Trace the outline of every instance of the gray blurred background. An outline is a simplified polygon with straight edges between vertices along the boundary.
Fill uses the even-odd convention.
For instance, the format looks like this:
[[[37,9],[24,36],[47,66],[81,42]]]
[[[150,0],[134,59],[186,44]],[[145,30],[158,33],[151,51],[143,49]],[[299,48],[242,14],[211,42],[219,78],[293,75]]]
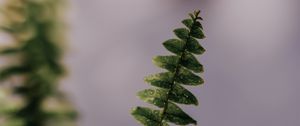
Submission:
[[[71,0],[70,21],[70,48],[66,58],[66,62],[70,70],[70,75],[64,82],[63,88],[68,92],[74,103],[81,113],[81,118],[78,126],[138,126],[138,123],[129,114],[130,109],[138,105],[147,105],[136,97],[136,92],[150,86],[143,82],[144,76],[161,71],[151,63],[151,58],[156,55],[171,54],[162,47],[161,42],[173,37],[172,30],[183,25],[179,22],[186,17],[188,13],[196,9],[202,9],[203,23],[207,38],[200,43],[208,50],[204,55],[199,58],[206,68],[204,75],[206,82],[204,86],[190,89],[200,99],[200,106],[196,107],[192,106],[182,107],[197,120],[200,126],[300,126],[300,91],[300,66],[300,29],[299,0]]]

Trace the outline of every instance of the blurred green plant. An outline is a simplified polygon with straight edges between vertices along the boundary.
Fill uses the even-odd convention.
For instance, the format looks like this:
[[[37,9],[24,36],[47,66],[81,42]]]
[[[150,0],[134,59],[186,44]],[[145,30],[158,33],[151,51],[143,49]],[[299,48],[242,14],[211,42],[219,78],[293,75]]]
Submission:
[[[12,57],[5,66],[0,69],[0,89],[0,125],[9,126],[74,126],[75,124],[76,113],[70,104],[64,96],[58,89],[59,80],[64,76],[66,72],[60,62],[63,54],[65,25],[62,21],[65,4],[65,0],[5,0],[1,12],[2,19],[0,23],[2,31],[10,37],[14,44],[10,46],[0,48],[0,55],[3,57]]]
[[[148,89],[138,92],[138,95],[140,99],[146,102],[154,105],[162,109],[160,110],[154,110],[150,108],[144,107],[137,107],[133,109],[131,113],[137,121],[146,126],[167,126],[171,123],[178,125],[187,125],[192,124],[197,125],[197,121],[195,120],[182,110],[176,103],[180,104],[191,105],[198,105],[198,101],[196,97],[189,91],[181,85],[195,86],[203,84],[204,80],[195,73],[201,73],[204,71],[202,65],[198,61],[194,55],[195,54],[199,55],[204,53],[205,49],[200,45],[196,39],[204,39],[205,37],[203,32],[203,28],[199,20],[203,20],[199,15],[201,11],[194,11],[194,13],[190,13],[190,18],[182,21],[182,23],[188,28],[178,28],[174,30],[175,35],[180,39],[169,39],[163,43],[164,47],[169,51],[176,55],[162,56],[157,56],[153,58],[153,63],[157,66],[168,71],[166,72],[160,73],[149,76],[145,78],[145,81],[153,86],[157,87],[159,88],[154,88]]]

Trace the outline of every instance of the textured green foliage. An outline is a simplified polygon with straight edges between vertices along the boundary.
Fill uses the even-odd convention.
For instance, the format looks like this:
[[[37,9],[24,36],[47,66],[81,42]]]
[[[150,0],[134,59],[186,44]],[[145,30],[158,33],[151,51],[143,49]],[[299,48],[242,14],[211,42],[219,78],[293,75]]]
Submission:
[[[187,50],[188,51],[195,54],[199,54],[199,55],[204,53],[205,51],[205,49],[200,45],[196,39],[192,38],[190,38],[189,43],[188,42],[186,46]]]
[[[182,125],[195,124],[197,123],[196,120],[195,120],[187,114],[175,104],[171,102],[169,102],[168,105],[168,109],[166,111],[167,115],[166,113],[166,118],[167,122],[172,122],[178,125]]]
[[[158,110],[153,110],[149,108],[143,107],[139,107],[135,108],[132,112],[132,115],[139,121],[144,125],[147,126],[156,126],[160,125],[164,126],[168,126],[168,124],[164,122],[161,123],[160,120],[161,116],[161,112]]]
[[[179,61],[180,57],[176,56],[157,56],[153,58],[153,63],[159,67],[160,67],[173,72],[175,71],[177,66],[177,62]]]
[[[1,46],[0,51],[1,58],[3,56],[12,58],[11,63],[0,68],[0,96],[4,96],[6,97],[0,98],[0,118],[9,121],[0,122],[0,125],[11,126],[75,126],[74,120],[76,114],[70,105],[57,88],[59,82],[65,73],[64,69],[60,62],[63,53],[64,31],[64,25],[61,21],[63,5],[65,0],[5,0],[3,6],[1,15],[4,19],[0,26],[1,30],[10,36],[15,44],[6,48]],[[11,102],[8,98],[13,96],[17,97],[21,100],[15,104],[16,101]],[[11,89],[4,89],[8,83],[10,88]],[[18,80],[17,83],[13,80]]]
[[[185,44],[185,42],[181,40],[175,39],[170,39],[166,41],[163,43],[163,44],[166,49],[174,53],[179,55],[183,52]]]
[[[6,68],[5,68],[1,70],[0,75],[0,81],[3,80],[4,80],[13,75],[22,74],[27,72],[30,70],[26,67],[22,66],[11,66]]]
[[[169,122],[178,125],[187,125],[192,124],[196,125],[197,121],[195,120],[186,113],[178,106],[175,104],[194,105],[199,105],[197,98],[189,91],[182,86],[185,85],[196,86],[204,83],[204,80],[196,74],[204,71],[203,66],[202,66],[194,55],[195,54],[199,55],[204,53],[205,49],[200,45],[196,38],[201,39],[205,37],[203,32],[203,28],[199,20],[203,20],[199,15],[200,11],[196,11],[192,14],[190,14],[191,18],[183,20],[182,23],[188,28],[178,28],[174,30],[174,33],[178,38],[168,40],[162,43],[166,49],[175,54],[176,55],[161,56],[157,56],[153,58],[153,63],[157,66],[166,70],[166,72],[155,74],[145,77],[145,82],[146,82],[155,87],[138,92],[139,98],[144,101],[160,108],[162,110],[154,110],[150,108],[141,107],[137,107],[132,110],[132,114],[137,121],[146,126],[167,126]]]
[[[198,61],[195,57],[195,56],[190,53],[187,52],[185,56],[182,58],[182,63],[181,61],[182,66],[186,67],[186,68],[191,70],[196,73],[200,73],[204,71],[203,67]]]

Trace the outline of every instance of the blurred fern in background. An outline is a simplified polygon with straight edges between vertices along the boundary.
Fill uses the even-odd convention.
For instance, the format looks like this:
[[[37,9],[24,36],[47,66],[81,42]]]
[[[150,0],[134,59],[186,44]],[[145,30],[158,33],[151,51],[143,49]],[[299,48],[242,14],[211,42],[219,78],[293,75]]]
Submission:
[[[10,45],[0,47],[0,57],[3,62],[6,57],[5,64],[0,67],[0,126],[74,126],[75,124],[76,113],[68,101],[58,89],[58,85],[61,78],[65,75],[65,71],[61,63],[65,38],[65,25],[62,20],[64,17],[65,0],[5,0],[0,12],[1,16],[1,20],[0,25],[2,30],[10,39],[12,41]]]

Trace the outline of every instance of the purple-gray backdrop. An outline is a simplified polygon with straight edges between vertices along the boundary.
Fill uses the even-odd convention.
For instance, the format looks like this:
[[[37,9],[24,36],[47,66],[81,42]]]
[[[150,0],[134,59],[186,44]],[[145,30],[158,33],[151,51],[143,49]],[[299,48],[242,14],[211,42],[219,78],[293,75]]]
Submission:
[[[206,68],[204,75],[206,82],[204,86],[191,89],[200,100],[200,107],[183,107],[186,111],[199,121],[199,126],[300,126],[300,83],[300,55],[300,17],[299,0],[71,0],[72,7],[70,19],[71,19],[70,51],[66,57],[70,69],[71,75],[65,82],[64,88],[69,91],[75,105],[80,109],[82,118],[79,123],[80,126],[138,126],[137,122],[128,114],[131,108],[138,105],[146,105],[135,96],[136,92],[149,86],[143,82],[143,77],[149,74],[161,71],[151,63],[151,58],[156,55],[170,54],[160,44],[165,40],[173,37],[172,30],[177,27],[182,26],[180,22],[187,14],[195,9],[202,9],[203,23],[207,38],[201,42],[208,51],[199,58]]]

